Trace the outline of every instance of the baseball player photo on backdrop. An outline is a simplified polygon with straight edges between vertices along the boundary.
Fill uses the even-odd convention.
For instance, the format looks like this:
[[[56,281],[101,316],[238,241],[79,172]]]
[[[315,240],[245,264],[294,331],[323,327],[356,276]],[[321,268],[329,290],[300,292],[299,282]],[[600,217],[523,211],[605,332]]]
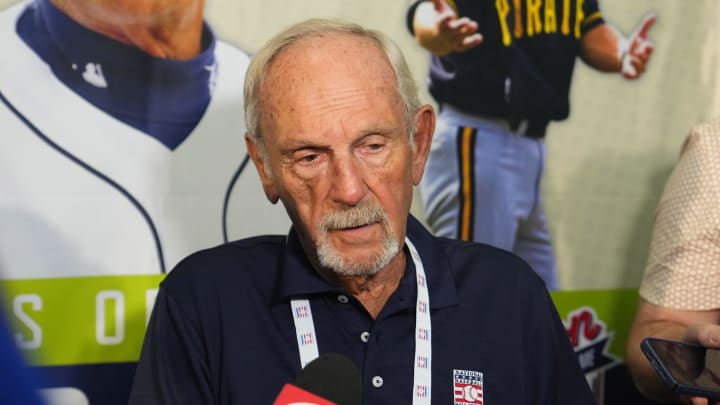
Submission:
[[[249,170],[243,137],[242,87],[249,56],[218,39],[203,18],[202,1],[150,2],[37,0],[18,4],[0,13],[0,47],[5,55],[0,71],[0,276],[24,292],[7,298],[24,321],[19,345],[27,349],[49,350],[48,345],[61,345],[45,360],[62,362],[57,353],[80,353],[79,364],[70,372],[61,368],[45,368],[47,380],[78,386],[66,376],[83,376],[82,392],[91,399],[118,375],[132,374],[135,349],[119,356],[108,351],[140,339],[159,279],[189,252],[260,232],[286,232],[290,224],[279,207],[267,205],[256,172]],[[75,308],[79,316],[47,318],[48,309],[62,307],[63,300],[66,309]],[[141,294],[125,293],[124,286],[148,286]],[[62,330],[86,331],[66,336]]]
[[[431,229],[438,235],[482,242],[514,252],[523,257],[553,290],[560,288],[553,249],[541,197],[541,181],[546,161],[545,137],[550,123],[569,118],[569,95],[575,60],[579,58],[596,70],[619,73],[627,79],[637,79],[645,70],[653,49],[647,34],[657,18],[652,14],[647,15],[633,34],[625,38],[606,22],[597,1],[526,2],[503,0],[488,2],[457,0],[418,0],[409,9],[407,19],[408,28],[420,45],[430,53],[429,91],[440,107],[438,128],[429,160],[427,174],[420,186],[424,217]]]

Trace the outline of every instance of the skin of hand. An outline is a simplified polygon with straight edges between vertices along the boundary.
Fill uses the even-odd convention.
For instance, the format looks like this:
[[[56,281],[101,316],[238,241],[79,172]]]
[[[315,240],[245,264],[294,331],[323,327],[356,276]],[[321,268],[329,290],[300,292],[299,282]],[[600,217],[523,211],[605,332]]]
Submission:
[[[627,340],[625,359],[636,386],[644,396],[656,400],[698,405],[706,405],[710,404],[706,398],[678,396],[669,390],[642,352],[639,346],[643,338],[651,336],[670,340],[683,341],[700,345],[710,348],[720,348],[720,310],[696,311],[675,309],[658,306],[641,299]]]
[[[482,43],[484,37],[478,32],[479,28],[478,23],[466,17],[458,17],[453,9],[443,0],[434,0],[430,2],[423,2],[417,7],[413,25],[417,42],[433,54],[441,56],[454,52],[463,52],[473,48]]]
[[[597,70],[604,72],[619,72],[624,78],[632,80],[641,76],[644,72],[653,50],[653,45],[648,39],[649,30],[654,25],[656,18],[654,14],[648,14],[630,37],[626,40],[614,27],[606,23],[598,25],[583,35],[580,44],[580,56],[585,63]]]
[[[652,42],[648,40],[649,31],[656,22],[657,18],[652,12],[644,17],[640,24],[633,34],[626,40],[620,56],[622,65],[621,74],[628,79],[635,79],[644,73],[646,67],[654,48]]]
[[[694,342],[708,348],[720,348],[720,325],[709,323],[694,323],[687,328],[685,340],[690,342]],[[707,398],[695,397],[687,397],[682,399],[688,404],[699,405],[720,404],[720,402],[710,402]]]
[[[54,5],[76,22],[91,30],[126,44],[134,46],[155,57],[173,59],[190,59],[201,52],[201,44],[204,0],[50,0]]]

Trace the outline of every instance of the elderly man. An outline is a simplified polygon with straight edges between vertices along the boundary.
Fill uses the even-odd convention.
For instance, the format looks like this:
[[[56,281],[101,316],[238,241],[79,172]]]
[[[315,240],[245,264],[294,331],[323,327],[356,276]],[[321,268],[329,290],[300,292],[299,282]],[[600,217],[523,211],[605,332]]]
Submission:
[[[339,353],[351,359],[361,371],[363,403],[425,404],[488,403],[591,404],[592,398],[558,316],[542,282],[520,258],[496,248],[431,236],[409,213],[413,188],[422,176],[436,120],[431,106],[419,104],[411,76],[399,50],[379,33],[337,21],[309,20],[286,30],[268,42],[254,57],[245,82],[247,144],[270,202],[282,201],[294,225],[288,235],[254,237],[200,252],[182,261],[163,283],[147,332],[130,403],[272,403],[284,383],[292,381],[304,364],[324,353]]]

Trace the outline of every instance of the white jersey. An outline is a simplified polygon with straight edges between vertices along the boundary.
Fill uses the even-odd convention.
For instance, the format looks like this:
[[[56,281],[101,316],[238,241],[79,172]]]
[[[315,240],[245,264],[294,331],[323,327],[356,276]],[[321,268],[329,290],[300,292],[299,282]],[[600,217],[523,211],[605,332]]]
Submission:
[[[219,41],[215,49],[218,68],[216,85],[209,107],[198,125],[179,147],[172,151],[155,139],[112,117],[90,104],[57,80],[48,67],[15,33],[15,23],[24,6],[18,5],[0,14],[0,52],[4,55],[0,68],[0,254],[0,277],[7,279],[52,278],[105,275],[157,274],[169,271],[182,258],[194,251],[223,243],[225,226],[228,240],[257,234],[286,233],[291,223],[281,205],[271,205],[265,197],[254,165],[249,161],[237,179],[233,181],[246,155],[242,94],[244,75],[249,62],[247,55]]]

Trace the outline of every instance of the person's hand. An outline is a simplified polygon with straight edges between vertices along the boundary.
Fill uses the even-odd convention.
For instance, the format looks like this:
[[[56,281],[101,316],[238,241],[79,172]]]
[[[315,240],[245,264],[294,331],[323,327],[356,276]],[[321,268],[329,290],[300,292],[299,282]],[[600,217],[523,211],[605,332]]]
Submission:
[[[700,397],[682,397],[683,402],[684,402],[689,405],[720,405],[720,402],[710,401],[709,399]]]
[[[720,349],[720,325],[706,323],[690,324],[685,333],[685,340],[692,343],[696,343],[702,346],[709,348]],[[718,405],[720,402],[710,402],[707,398],[697,397],[684,397],[683,399],[687,404],[698,405]]]
[[[644,17],[644,18],[639,26],[635,31],[621,46],[621,74],[628,79],[637,79],[644,71],[654,48],[653,44],[648,39],[649,31],[656,21],[656,15],[651,13]]]
[[[684,340],[688,342],[698,344],[704,347],[711,348],[720,349],[720,325],[712,323],[693,323],[688,326],[685,332]]]
[[[441,56],[453,52],[464,52],[482,43],[483,39],[482,35],[478,31],[479,27],[477,23],[467,17],[458,17],[452,8],[443,0],[432,0],[433,7],[435,11],[434,32],[431,43],[427,43],[427,48],[433,53]]]

